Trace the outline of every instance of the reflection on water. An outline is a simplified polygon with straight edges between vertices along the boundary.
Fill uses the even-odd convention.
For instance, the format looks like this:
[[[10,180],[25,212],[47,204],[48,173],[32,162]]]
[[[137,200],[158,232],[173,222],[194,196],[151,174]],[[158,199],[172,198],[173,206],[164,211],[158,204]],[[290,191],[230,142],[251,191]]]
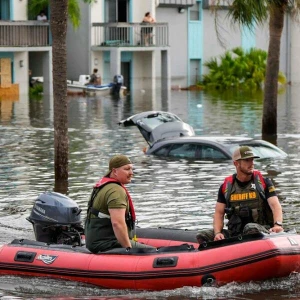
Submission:
[[[229,160],[218,164],[211,161],[197,161],[165,159],[143,155],[142,149],[146,144],[137,128],[119,128],[118,121],[140,112],[148,110],[163,110],[172,112],[193,126],[197,135],[237,135],[261,137],[262,95],[231,94],[215,95],[206,95],[200,92],[172,91],[170,95],[155,94],[151,91],[134,91],[130,97],[116,100],[110,98],[88,97],[69,97],[69,104],[69,197],[75,200],[85,213],[87,202],[92,186],[106,170],[110,156],[117,153],[123,153],[131,157],[134,163],[134,181],[128,187],[133,196],[140,226],[145,227],[163,226],[194,229],[210,227],[218,188],[225,176],[235,171],[232,164]],[[32,204],[39,193],[53,189],[54,184],[53,163],[53,100],[45,98],[41,101],[28,99],[25,95],[8,107],[1,100],[0,121],[0,184],[0,243],[7,243],[16,237],[33,238],[30,223],[25,219],[29,214]],[[300,161],[298,153],[300,146],[300,104],[298,100],[299,88],[295,87],[278,97],[278,146],[290,155],[284,160],[257,161],[256,167],[274,180],[284,211],[286,227],[300,230],[299,211]],[[178,291],[132,295],[138,299],[187,299],[196,298],[209,299],[213,296],[222,299],[231,286],[224,288],[179,289]],[[262,295],[275,288],[272,282],[264,284],[233,285],[231,296],[240,299],[237,295],[248,294],[244,299],[256,299],[250,296],[257,292]],[[87,287],[81,294],[82,286],[68,282],[70,289],[64,296],[78,296],[89,295],[126,297],[125,294],[93,289],[95,295]],[[290,297],[290,290],[300,297],[300,293],[296,287],[300,280],[296,278],[282,281],[283,296]],[[8,283],[0,286],[0,294],[22,296],[19,291],[26,291],[26,286],[15,292],[10,291],[14,284],[12,278],[8,278]],[[39,297],[39,288],[49,281],[36,279],[31,279],[26,282],[33,289],[32,293]],[[57,282],[58,290],[65,285]],[[56,295],[55,291],[50,289],[50,295]],[[277,294],[281,294],[280,288]]]

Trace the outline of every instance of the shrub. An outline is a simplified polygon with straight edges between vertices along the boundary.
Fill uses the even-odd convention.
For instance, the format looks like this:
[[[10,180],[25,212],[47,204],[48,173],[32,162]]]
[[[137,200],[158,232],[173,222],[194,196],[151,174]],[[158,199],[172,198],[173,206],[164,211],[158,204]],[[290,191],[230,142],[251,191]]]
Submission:
[[[244,51],[242,48],[238,47],[226,52],[219,58],[213,58],[204,64],[209,69],[209,73],[203,76],[203,80],[198,84],[205,89],[226,89],[235,88],[247,90],[256,90],[262,88],[265,77],[267,57],[267,52],[260,49],[252,48],[248,51]],[[278,80],[282,85],[286,80],[284,74],[280,72]]]

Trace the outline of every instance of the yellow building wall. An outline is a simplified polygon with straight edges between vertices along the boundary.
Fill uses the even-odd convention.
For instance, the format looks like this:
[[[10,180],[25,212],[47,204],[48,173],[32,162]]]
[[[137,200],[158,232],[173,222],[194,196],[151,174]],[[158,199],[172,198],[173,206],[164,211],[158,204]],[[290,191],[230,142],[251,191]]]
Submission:
[[[19,85],[17,84],[13,84],[11,81],[11,59],[9,58],[1,58],[0,61],[0,99],[11,99],[18,100],[19,96]]]

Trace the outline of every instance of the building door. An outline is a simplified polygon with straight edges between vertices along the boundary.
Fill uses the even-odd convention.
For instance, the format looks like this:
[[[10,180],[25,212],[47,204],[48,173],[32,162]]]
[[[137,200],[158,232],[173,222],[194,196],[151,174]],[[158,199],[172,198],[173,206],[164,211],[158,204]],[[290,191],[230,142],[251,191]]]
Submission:
[[[201,77],[200,78],[201,70],[201,60],[199,59],[191,59],[190,62],[190,77],[189,75],[190,80],[189,85],[195,85],[200,81]]]
[[[124,79],[124,86],[126,86],[128,91],[130,91],[130,62],[122,62],[121,65],[121,74],[123,75]]]
[[[106,0],[105,4],[106,16],[106,22],[110,23],[121,22],[128,22],[128,4],[129,0]]]
[[[129,10],[128,8],[129,4],[129,0],[106,0],[105,4],[106,18],[105,22],[108,23],[127,23],[129,18],[128,19]],[[117,41],[118,44],[122,42],[125,42],[129,40],[129,28],[125,27],[108,27],[106,31],[105,32],[105,40],[108,41]]]
[[[0,3],[0,20],[10,20],[10,0],[1,0]]]

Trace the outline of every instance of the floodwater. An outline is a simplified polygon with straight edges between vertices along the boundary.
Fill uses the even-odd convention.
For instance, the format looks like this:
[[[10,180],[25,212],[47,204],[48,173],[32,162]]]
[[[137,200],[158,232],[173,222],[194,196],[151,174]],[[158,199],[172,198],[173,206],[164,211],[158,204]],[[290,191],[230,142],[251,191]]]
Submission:
[[[146,144],[137,128],[119,128],[118,121],[139,112],[150,110],[161,110],[173,112],[192,125],[197,135],[238,135],[254,137],[261,137],[262,94],[247,95],[240,93],[235,94],[209,95],[195,91],[174,91],[164,94],[148,91],[136,91],[131,95],[118,100],[107,97],[69,97],[69,104],[69,195],[82,208],[84,218],[88,198],[93,185],[103,174],[107,168],[109,157],[117,153],[129,155],[134,163],[134,182],[128,186],[134,200],[140,227],[168,227],[194,229],[210,228],[218,188],[225,176],[235,172],[231,161],[224,162],[176,160],[145,156],[142,151]],[[41,100],[28,100],[28,96],[21,96],[18,101],[8,100],[0,100],[0,244],[7,243],[16,238],[34,238],[31,225],[26,219],[37,196],[44,191],[52,191],[54,186],[53,161],[53,120],[52,99],[45,97]],[[184,288],[170,291],[154,292],[138,292],[119,290],[107,290],[72,282],[48,279],[11,277],[7,276],[0,278],[0,299],[166,299],[170,300],[193,299],[300,299],[300,274],[294,274],[287,278],[241,284],[234,283],[221,287]],[[274,180],[284,211],[284,223],[286,228],[300,230],[299,210],[300,170],[300,104],[299,99],[300,87],[294,86],[280,94],[278,100],[278,134],[277,145],[289,154],[286,159],[257,161],[256,167]]]

